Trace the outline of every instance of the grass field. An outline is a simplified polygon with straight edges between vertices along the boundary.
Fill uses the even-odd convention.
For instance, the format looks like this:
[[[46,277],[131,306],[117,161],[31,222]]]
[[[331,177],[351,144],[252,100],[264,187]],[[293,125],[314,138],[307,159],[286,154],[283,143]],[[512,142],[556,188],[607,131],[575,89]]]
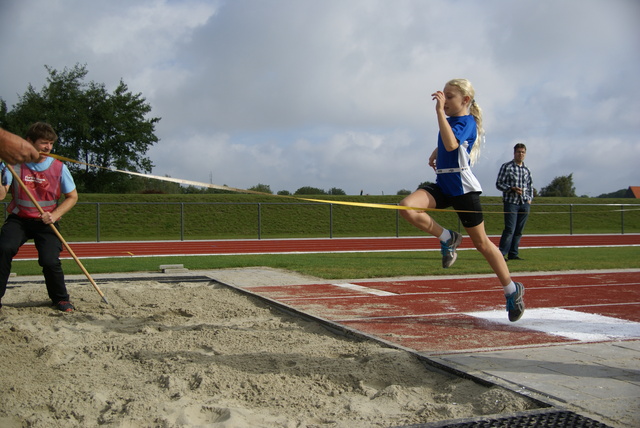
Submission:
[[[97,230],[101,241],[232,239],[256,238],[259,226],[262,239],[272,238],[329,237],[330,233],[336,237],[402,236],[416,236],[422,234],[398,216],[394,210],[311,203],[289,198],[237,194],[223,195],[88,195],[80,195],[81,202],[61,222],[61,231],[67,242],[96,241]],[[91,273],[156,271],[161,264],[181,263],[191,270],[263,266],[287,269],[323,278],[360,278],[405,275],[425,275],[491,273],[488,265],[477,251],[462,251],[458,262],[450,269],[441,269],[439,252],[283,255],[211,256],[129,258],[82,261]],[[632,199],[569,198],[537,198],[525,234],[620,233],[624,222],[624,233],[640,233],[640,201]],[[549,249],[532,249],[523,251],[524,262],[510,263],[511,272],[585,269],[640,268],[640,251],[635,247],[623,248]],[[503,227],[500,197],[485,197],[483,201],[487,234],[499,235]],[[318,199],[383,204],[398,204],[402,196],[324,196],[310,196]],[[19,275],[39,275],[41,270],[34,261],[15,261],[11,270]],[[440,223],[456,229],[458,222],[455,213],[433,213]],[[74,261],[66,259],[63,263],[67,274],[82,274]],[[624,213],[620,211],[620,204],[635,204],[625,207]],[[611,204],[602,207],[594,204]]]
[[[493,273],[479,252],[472,250],[459,251],[459,260],[450,268],[442,270],[440,253],[436,251],[426,251],[316,254],[236,255],[123,258],[82,260],[83,265],[91,274],[119,272],[158,272],[160,265],[178,263],[191,270],[237,268],[262,266],[289,270],[326,279],[353,278],[368,278],[413,275],[456,275]],[[600,269],[640,268],[640,250],[636,247],[614,248],[578,248],[564,249],[556,248],[526,249],[521,251],[521,256],[526,260],[508,262],[511,273],[575,270]],[[36,261],[14,261],[12,271],[20,275],[40,275],[40,269]],[[63,260],[65,274],[82,274],[81,270],[73,260]]]
[[[70,242],[96,241],[238,239],[273,238],[358,237],[414,236],[422,234],[398,216],[397,210],[314,203],[288,198],[240,194],[208,195],[146,195],[82,194],[79,203],[61,222],[63,236]],[[629,199],[573,198],[536,198],[526,229],[531,234],[640,233],[640,200]],[[499,235],[503,227],[502,206],[499,197],[483,197],[487,234]],[[311,196],[310,197],[331,201],[344,201],[396,205],[403,196]],[[460,229],[456,213],[438,212],[432,215],[442,224],[455,229]],[[625,206],[622,213],[620,204],[634,204]]]

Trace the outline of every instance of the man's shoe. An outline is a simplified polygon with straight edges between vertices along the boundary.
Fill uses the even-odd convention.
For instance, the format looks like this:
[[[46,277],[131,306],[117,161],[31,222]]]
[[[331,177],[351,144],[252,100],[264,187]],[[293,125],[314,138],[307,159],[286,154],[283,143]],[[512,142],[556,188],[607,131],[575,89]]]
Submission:
[[[461,234],[450,230],[451,238],[445,243],[441,242],[442,264],[443,268],[447,268],[451,266],[456,260],[457,256],[456,249],[460,244],[463,238]]]
[[[523,298],[525,291],[524,287],[520,282],[515,282],[516,291],[506,296],[506,309],[508,312],[509,320],[512,322],[518,321],[522,316],[524,312],[525,308]]]
[[[73,312],[75,309],[71,302],[67,301],[60,301],[55,304],[55,305],[58,310],[65,312]]]
[[[518,256],[513,256],[515,257],[509,257],[508,259],[509,261],[514,260],[525,260],[523,259]]]

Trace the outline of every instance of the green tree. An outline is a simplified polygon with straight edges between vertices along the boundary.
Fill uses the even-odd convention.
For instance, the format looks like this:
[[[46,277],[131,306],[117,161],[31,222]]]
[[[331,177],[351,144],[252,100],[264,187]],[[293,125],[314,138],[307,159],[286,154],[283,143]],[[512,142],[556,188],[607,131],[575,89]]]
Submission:
[[[424,187],[428,186],[435,185],[435,183],[428,181],[424,181],[426,182],[421,182],[416,188]]]
[[[627,197],[627,190],[629,189],[624,189],[624,188],[614,192],[601,194],[602,195],[597,196],[597,198],[622,198]]]
[[[329,196],[330,195],[346,195],[346,192],[342,189],[334,187],[328,191]]]
[[[270,194],[274,193],[271,190],[269,185],[262,184],[258,184],[256,185],[251,187],[246,190]]]
[[[397,191],[396,195],[402,196],[409,195],[413,192],[413,191],[405,189],[400,189],[402,190]],[[430,185],[435,185],[435,183],[428,181],[424,181],[426,182],[421,182],[416,188],[416,189]]]
[[[322,189],[321,189],[309,186],[303,186],[294,192],[294,195],[324,195],[327,193]]]
[[[567,175],[569,176],[560,176],[553,179],[551,183],[547,186],[542,188],[540,192],[540,197],[577,197],[573,183],[572,174]]]
[[[7,111],[5,101],[0,98],[0,124],[16,134],[23,135],[29,125],[37,121],[45,121],[53,126],[60,138],[53,149],[56,154],[83,162],[85,164],[67,164],[75,179],[79,192],[93,192],[100,193],[133,191],[142,187],[139,182],[145,179],[114,172],[110,168],[146,173],[152,172],[153,163],[145,155],[150,147],[159,141],[154,133],[156,124],[161,118],[146,118],[152,109],[140,93],[132,94],[122,79],[112,94],[107,91],[104,84],[94,82],[84,83],[87,72],[86,66],[77,64],[72,68],[59,71],[45,65],[49,75],[43,88],[38,93],[31,84],[11,111]]]

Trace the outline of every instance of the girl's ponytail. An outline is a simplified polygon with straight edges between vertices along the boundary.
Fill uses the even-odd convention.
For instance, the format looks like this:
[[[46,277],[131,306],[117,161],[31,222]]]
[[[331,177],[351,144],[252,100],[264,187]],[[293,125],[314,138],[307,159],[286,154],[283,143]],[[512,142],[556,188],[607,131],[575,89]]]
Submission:
[[[484,132],[482,116],[482,110],[475,100],[475,91],[469,80],[465,79],[453,79],[448,82],[447,85],[455,86],[460,90],[463,96],[470,96],[471,102],[469,112],[474,118],[477,126],[477,137],[470,153],[470,160],[472,167],[479,158],[481,149],[484,142]]]
[[[474,118],[476,123],[477,129],[477,137],[475,142],[470,153],[470,160],[472,167],[479,158],[482,147],[484,143],[484,132],[482,116],[482,110],[476,101],[473,98],[470,107],[470,113]]]

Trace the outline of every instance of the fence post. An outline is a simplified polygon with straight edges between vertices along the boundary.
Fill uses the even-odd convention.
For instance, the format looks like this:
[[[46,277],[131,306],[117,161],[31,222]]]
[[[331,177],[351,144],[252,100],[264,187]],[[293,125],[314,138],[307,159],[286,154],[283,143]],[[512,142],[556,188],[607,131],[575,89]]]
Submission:
[[[399,236],[400,220],[400,216],[399,211],[401,210],[395,210],[396,212],[396,235],[397,239],[400,235]],[[399,204],[394,204],[397,206],[399,206]]]
[[[624,234],[624,205],[622,204],[620,205],[621,211],[621,234]]]
[[[258,209],[258,239],[261,239],[261,203],[257,203]]]
[[[100,204],[98,201],[96,204],[96,242],[100,242]]]
[[[573,235],[573,204],[570,204],[570,235]]]
[[[331,238],[333,238],[333,205],[335,205],[331,203],[329,204],[330,218],[330,231],[329,236]]]
[[[184,202],[181,202],[180,205],[180,240],[183,241],[184,241]]]

